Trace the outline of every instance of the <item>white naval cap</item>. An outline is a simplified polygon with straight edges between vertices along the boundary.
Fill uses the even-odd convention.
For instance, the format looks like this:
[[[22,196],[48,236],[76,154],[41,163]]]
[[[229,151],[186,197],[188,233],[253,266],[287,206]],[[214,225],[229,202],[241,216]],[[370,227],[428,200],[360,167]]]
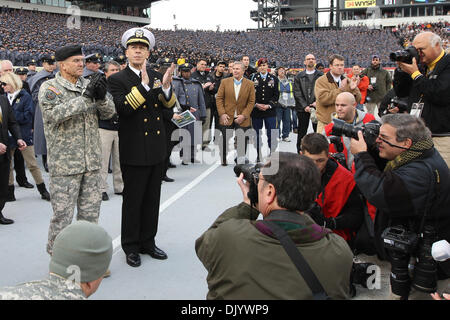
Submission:
[[[128,45],[132,43],[142,43],[146,44],[149,48],[151,51],[155,45],[155,38],[153,34],[148,29],[144,28],[131,28],[124,33],[121,40],[121,43],[123,47],[127,48]]]

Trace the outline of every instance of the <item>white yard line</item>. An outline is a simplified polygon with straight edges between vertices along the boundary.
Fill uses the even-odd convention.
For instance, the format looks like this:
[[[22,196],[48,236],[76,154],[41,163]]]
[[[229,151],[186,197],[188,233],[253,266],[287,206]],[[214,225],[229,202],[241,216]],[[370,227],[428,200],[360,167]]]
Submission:
[[[160,205],[160,209],[159,213],[162,214],[162,212],[179,199],[187,193],[197,185],[221,165],[218,163],[213,165],[191,182],[163,203]],[[120,235],[113,240],[113,249],[114,255],[120,251],[121,247],[121,237]]]

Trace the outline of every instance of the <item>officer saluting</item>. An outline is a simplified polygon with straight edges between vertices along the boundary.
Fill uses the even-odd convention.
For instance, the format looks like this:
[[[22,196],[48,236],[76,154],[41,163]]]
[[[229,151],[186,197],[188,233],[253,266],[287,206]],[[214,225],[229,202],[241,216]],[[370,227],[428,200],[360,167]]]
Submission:
[[[121,244],[126,256],[126,261],[130,266],[137,267],[141,264],[139,253],[146,253],[156,259],[166,259],[167,255],[155,245],[159,213],[160,198],[162,173],[165,165],[166,153],[166,133],[163,121],[163,108],[173,108],[176,100],[171,89],[171,81],[175,65],[171,65],[162,78],[160,74],[146,68],[146,62],[155,44],[155,39],[152,33],[146,29],[140,28],[132,28],[124,33],[122,37],[122,44],[126,49],[125,55],[128,59],[128,66],[123,70],[113,75],[108,78],[109,90],[113,97],[116,109],[120,119],[119,134],[119,148],[121,167],[124,185],[123,195]]]
[[[100,54],[99,53],[95,53],[93,54],[87,55],[85,58],[85,66],[83,72],[83,77],[87,79],[89,79],[95,74],[98,72],[103,73],[100,69],[102,58]]]

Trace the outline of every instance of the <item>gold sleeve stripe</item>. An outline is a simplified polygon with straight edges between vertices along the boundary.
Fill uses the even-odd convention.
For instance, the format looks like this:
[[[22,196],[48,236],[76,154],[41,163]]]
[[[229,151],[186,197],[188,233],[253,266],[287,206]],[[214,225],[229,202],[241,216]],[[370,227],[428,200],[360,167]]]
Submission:
[[[139,106],[145,103],[146,99],[142,95],[137,88],[138,87],[134,87],[131,89],[131,93],[138,103],[138,107]]]
[[[138,104],[131,94],[128,94],[126,97],[126,99],[132,108],[136,110],[137,109],[139,105]]]
[[[164,94],[159,94],[158,98],[166,108],[171,108],[175,105],[176,101],[176,98],[174,93],[172,91],[172,96],[170,100],[168,102],[166,99]]]

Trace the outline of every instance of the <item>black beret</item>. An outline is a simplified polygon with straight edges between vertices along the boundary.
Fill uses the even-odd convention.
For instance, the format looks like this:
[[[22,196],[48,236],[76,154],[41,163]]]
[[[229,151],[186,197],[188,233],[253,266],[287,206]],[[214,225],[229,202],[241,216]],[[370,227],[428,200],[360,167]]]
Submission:
[[[69,45],[60,48],[56,50],[55,55],[56,57],[56,61],[63,61],[70,57],[75,56],[83,55],[82,51],[82,47],[79,45]]]

